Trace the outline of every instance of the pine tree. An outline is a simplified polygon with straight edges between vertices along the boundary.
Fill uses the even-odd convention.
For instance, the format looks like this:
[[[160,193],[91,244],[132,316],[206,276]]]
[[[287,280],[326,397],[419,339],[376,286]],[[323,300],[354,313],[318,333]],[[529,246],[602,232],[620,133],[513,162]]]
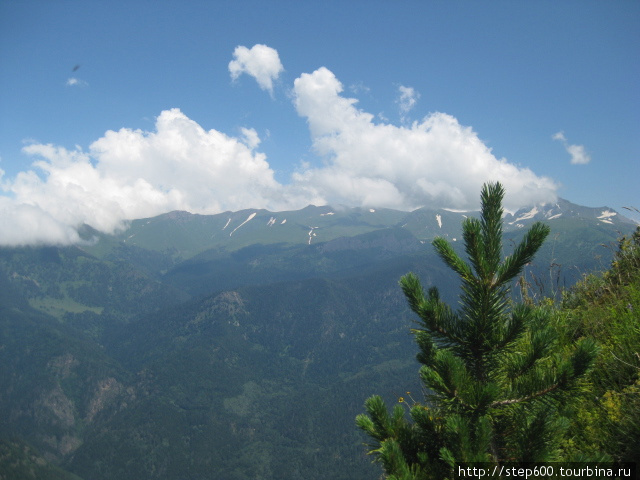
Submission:
[[[567,424],[560,413],[564,400],[592,364],[596,355],[595,343],[587,339],[573,345],[570,352],[557,342],[548,310],[528,304],[516,304],[509,295],[513,281],[531,260],[550,232],[549,227],[536,222],[509,256],[502,259],[502,225],[504,188],[497,184],[484,184],[481,195],[481,217],[466,219],[463,224],[463,236],[468,262],[464,261],[444,238],[436,238],[432,244],[440,257],[461,279],[460,309],[455,310],[441,300],[437,287],[432,287],[425,293],[419,279],[411,272],[401,279],[400,284],[411,309],[417,314],[419,327],[413,330],[419,350],[420,376],[425,392],[425,401],[409,404],[402,397],[390,414],[380,396],[373,396],[365,402],[366,414],[357,415],[356,424],[373,439],[369,452],[381,463],[388,478],[394,480],[441,479],[454,477],[454,468],[465,462],[525,462],[558,460],[557,448]],[[410,420],[404,416],[409,406]]]

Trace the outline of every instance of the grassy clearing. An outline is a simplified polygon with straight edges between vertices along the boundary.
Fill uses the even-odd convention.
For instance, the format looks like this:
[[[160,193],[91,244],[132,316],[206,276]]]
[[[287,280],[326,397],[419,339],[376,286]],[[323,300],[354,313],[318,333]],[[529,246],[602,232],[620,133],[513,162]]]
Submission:
[[[77,302],[67,297],[62,299],[47,297],[38,297],[29,300],[29,304],[34,308],[62,320],[65,314],[70,313],[82,313],[87,311],[91,311],[97,314],[101,314],[104,307],[90,307]]]

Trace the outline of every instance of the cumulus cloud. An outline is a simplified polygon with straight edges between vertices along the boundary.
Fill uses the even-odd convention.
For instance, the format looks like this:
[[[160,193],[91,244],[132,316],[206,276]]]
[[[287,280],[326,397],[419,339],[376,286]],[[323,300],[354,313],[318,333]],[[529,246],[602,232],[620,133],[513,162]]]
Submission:
[[[250,49],[244,46],[239,46],[234,50],[233,55],[234,59],[229,63],[228,68],[232,79],[236,80],[241,74],[245,73],[255,78],[260,88],[267,91],[273,96],[273,81],[276,80],[284,69],[279,57],[278,52],[274,49],[265,45],[257,44]]]
[[[282,193],[264,154],[254,151],[260,140],[254,129],[242,129],[242,138],[230,137],[216,130],[207,131],[176,108],[162,112],[156,121],[155,131],[149,132],[124,128],[118,131],[110,131],[90,145],[88,153],[76,147],[75,151],[52,145],[30,144],[22,151],[36,158],[30,170],[20,173],[12,180],[3,182],[3,188],[11,197],[1,197],[0,214],[5,226],[7,222],[14,227],[0,229],[0,244],[21,244],[33,239],[55,243],[69,243],[78,240],[76,228],[84,222],[103,232],[111,233],[123,227],[126,220],[147,217],[174,210],[185,210],[202,214],[247,208],[279,208]]]
[[[569,144],[569,143],[562,131],[553,134],[552,139],[559,141],[563,144],[566,150],[571,156],[571,164],[587,164],[591,161],[591,157],[586,151],[585,147],[582,145]]]
[[[444,113],[435,113],[407,127],[375,123],[373,115],[356,108],[357,100],[341,96],[343,87],[333,73],[324,67],[310,74],[302,74],[294,83],[295,106],[299,114],[307,119],[315,151],[326,160],[323,167],[308,167],[295,173],[293,184],[299,189],[304,189],[312,196],[321,198],[325,203],[339,203],[409,209],[425,206],[469,209],[477,207],[477,197],[483,183],[489,181],[501,181],[506,188],[505,206],[510,209],[555,200],[557,185],[548,178],[536,176],[531,170],[517,167],[503,159],[497,159],[471,128],[460,125],[456,118]]]
[[[32,167],[10,179],[3,179],[0,169],[0,184],[6,195],[0,197],[0,245],[47,243],[66,244],[79,242],[78,226],[87,224],[105,233],[111,233],[123,228],[128,220],[149,217],[174,210],[205,214],[250,208],[265,208],[273,211],[301,208],[308,204],[322,204],[387,207],[408,210],[424,206],[469,209],[478,208],[478,192],[485,181],[501,181],[507,189],[505,206],[510,209],[554,200],[557,186],[549,179],[495,157],[474,131],[446,113],[434,113],[409,125],[395,126],[357,108],[357,100],[343,96],[343,86],[330,70],[322,68],[295,80],[292,94],[295,110],[307,121],[314,149],[322,162],[300,164],[288,183],[278,183],[264,153],[257,151],[262,140],[254,128],[241,127],[237,136],[230,136],[216,130],[207,130],[177,109],[161,111],[151,132],[124,128],[117,131],[108,131],[85,150],[80,147],[69,149],[51,144],[31,143],[22,150],[34,158]]]

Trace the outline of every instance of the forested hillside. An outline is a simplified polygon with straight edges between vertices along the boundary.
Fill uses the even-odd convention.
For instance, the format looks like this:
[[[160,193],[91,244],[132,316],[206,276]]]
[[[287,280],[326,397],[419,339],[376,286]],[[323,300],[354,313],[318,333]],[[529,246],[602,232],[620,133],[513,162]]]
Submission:
[[[1,478],[38,478],[53,472],[61,478],[124,479],[224,478],[229,479],[370,479],[380,474],[362,444],[366,441],[353,422],[367,397],[377,392],[390,403],[408,391],[421,391],[411,329],[415,324],[397,281],[413,270],[426,286],[437,285],[444,300],[456,305],[460,284],[434,253],[430,242],[440,233],[463,255],[460,224],[467,214],[421,209],[412,213],[311,207],[294,213],[242,212],[212,218],[181,213],[135,222],[118,237],[101,237],[88,227],[84,233],[90,243],[69,247],[29,247],[0,249],[0,400]],[[566,444],[567,451],[588,448],[613,451],[619,428],[632,433],[638,420],[615,412],[627,412],[626,398],[615,393],[634,388],[638,336],[624,334],[637,318],[637,265],[626,267],[632,280],[610,283],[617,273],[588,278],[569,294],[560,295],[585,273],[619,260],[616,238],[633,230],[631,222],[601,218],[603,209],[585,209],[562,202],[545,210],[527,210],[505,217],[504,254],[508,254],[534,219],[547,219],[552,234],[522,279],[529,287],[524,301],[541,302],[549,295],[564,304],[558,315],[558,329],[577,338],[592,333],[604,345],[627,344],[627,354],[611,347],[611,356],[598,359],[600,373],[615,369],[620,378],[604,374],[591,378],[609,410],[597,410],[588,400],[578,409],[591,433]],[[607,301],[616,302],[616,328],[604,327],[588,317],[594,301],[608,314],[615,308]],[[632,366],[618,369],[616,357]],[[520,289],[514,288],[514,301],[521,301]],[[628,239],[625,252],[637,251]]]

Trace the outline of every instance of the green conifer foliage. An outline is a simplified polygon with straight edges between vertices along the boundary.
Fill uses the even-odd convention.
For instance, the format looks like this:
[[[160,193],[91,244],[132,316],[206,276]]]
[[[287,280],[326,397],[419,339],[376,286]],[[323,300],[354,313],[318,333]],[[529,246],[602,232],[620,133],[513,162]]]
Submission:
[[[569,349],[559,343],[551,323],[549,310],[531,305],[514,304],[509,295],[511,285],[544,242],[551,229],[540,223],[534,224],[509,256],[503,259],[502,241],[503,187],[498,183],[484,185],[481,195],[481,219],[469,218],[463,222],[463,235],[468,261],[464,261],[444,238],[436,238],[432,244],[444,262],[461,277],[462,285],[459,308],[455,310],[440,300],[437,288],[433,287],[425,294],[419,279],[411,272],[401,279],[400,284],[411,308],[418,316],[419,327],[413,330],[419,349],[420,375],[425,391],[425,401],[407,404],[402,397],[390,415],[380,396],[373,396],[365,402],[366,414],[357,415],[356,424],[374,440],[369,451],[381,464],[388,478],[395,480],[452,478],[455,467],[465,462],[522,462],[558,460],[558,447],[567,423],[559,413],[567,394],[591,366],[597,353],[595,343],[587,339],[578,342]],[[411,419],[405,418],[405,408],[408,404]]]

